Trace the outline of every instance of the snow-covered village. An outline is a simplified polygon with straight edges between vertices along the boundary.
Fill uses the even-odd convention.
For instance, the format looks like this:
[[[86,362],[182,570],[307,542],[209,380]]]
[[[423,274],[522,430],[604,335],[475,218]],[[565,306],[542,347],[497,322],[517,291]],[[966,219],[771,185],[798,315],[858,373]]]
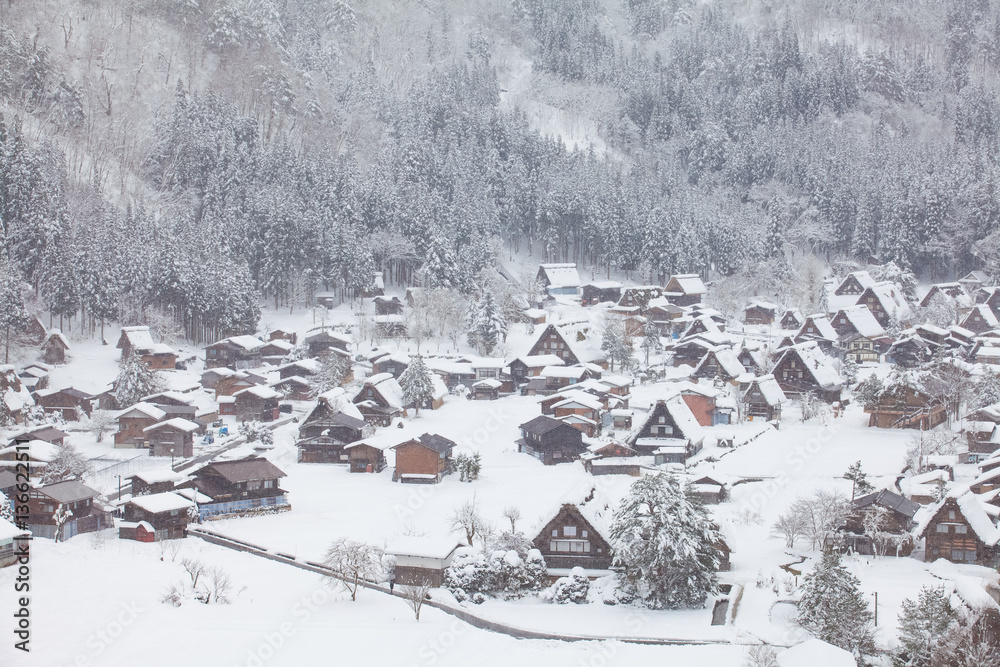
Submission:
[[[1000,4],[992,0],[357,0],[41,0],[1,3],[0,16],[0,666],[536,665],[578,667],[655,664],[715,667],[1000,667]]]

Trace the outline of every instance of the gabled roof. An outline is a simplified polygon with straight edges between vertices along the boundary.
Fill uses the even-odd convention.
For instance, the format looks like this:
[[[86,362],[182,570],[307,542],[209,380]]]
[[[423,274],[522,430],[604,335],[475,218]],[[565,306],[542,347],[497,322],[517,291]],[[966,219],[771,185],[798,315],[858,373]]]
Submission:
[[[168,469],[151,469],[140,471],[131,475],[149,484],[153,484],[170,481],[175,482],[179,482],[185,478],[184,474]]]
[[[668,292],[679,292],[686,295],[704,295],[708,290],[698,274],[678,274],[670,277],[667,284],[664,289]]]
[[[560,366],[566,364],[559,356],[552,354],[539,355],[525,356],[518,357],[515,361],[519,361],[529,368],[535,368],[551,366]]]
[[[157,406],[144,402],[139,402],[125,409],[118,414],[118,419],[127,418],[133,418],[146,417],[158,421],[162,419],[166,416],[166,412]]]
[[[565,263],[563,264],[541,264],[540,269],[550,282],[549,287],[576,287],[580,286],[581,282],[575,263]]]
[[[144,350],[151,349],[154,345],[148,326],[133,326],[122,328],[120,337],[116,347],[118,349],[124,349],[123,342],[127,342],[134,350]]]
[[[821,351],[816,342],[808,342],[792,346],[785,351],[779,359],[776,365],[780,364],[789,355],[797,356],[802,362],[804,369],[810,373],[817,385],[821,387],[842,386],[843,380],[833,364],[832,359]]]
[[[934,517],[949,500],[955,501],[962,515],[980,540],[988,546],[995,546],[1000,539],[1000,533],[979,499],[964,486],[952,492],[924,514],[922,519],[916,530],[917,537],[922,538]]]
[[[519,428],[525,432],[540,436],[545,434],[555,429],[566,425],[562,421],[546,415],[541,415],[519,425]]]
[[[154,514],[178,510],[186,510],[195,505],[192,501],[173,492],[164,492],[155,494],[135,496],[128,501],[128,502]]]
[[[734,378],[738,377],[744,374],[746,370],[740,362],[736,353],[730,347],[719,346],[714,349],[709,351],[702,359],[696,368],[695,373],[713,356],[721,368],[730,376]]]
[[[883,489],[855,499],[852,504],[855,509],[859,509],[873,505],[878,505],[895,511],[903,515],[912,520],[914,516],[920,508],[919,504],[908,499],[887,489]]]
[[[845,277],[838,287],[838,291],[853,277],[864,290],[872,286],[877,283],[872,277],[868,271],[858,271],[852,273]]]
[[[143,429],[143,432],[148,432],[165,428],[169,428],[181,431],[186,433],[190,433],[196,431],[200,428],[199,424],[179,417],[149,425]]]
[[[418,438],[402,442],[390,448],[394,449],[403,446],[412,442],[416,442],[425,447],[439,453],[449,455],[457,444],[453,441],[437,434],[431,434],[425,433]]]
[[[63,504],[76,502],[100,496],[100,493],[79,481],[75,480],[69,480],[37,487],[35,490],[42,493],[56,501]]]
[[[852,324],[859,335],[868,338],[877,338],[885,335],[885,330],[878,322],[867,306],[862,304],[842,309],[834,316],[834,320],[844,317]]]
[[[808,316],[798,332],[797,337],[805,336],[816,338],[820,338],[831,341],[835,341],[839,338],[826,314],[819,313]],[[807,331],[812,324],[813,331]]]
[[[386,547],[385,552],[395,556],[406,556],[442,560],[446,559],[459,548],[466,545],[452,537],[432,537],[402,536],[393,539]]]
[[[49,330],[48,334],[42,345],[47,346],[50,342],[54,340],[66,350],[70,349],[70,344],[66,338],[59,329],[56,328]]]
[[[772,406],[779,405],[787,400],[783,391],[773,375],[767,375],[755,378],[748,387],[744,397],[756,386],[760,391],[767,404]]]
[[[197,471],[195,475],[211,468],[228,481],[234,483],[254,480],[280,478],[287,475],[265,458],[256,457],[232,461],[217,461],[210,463]]]
[[[985,304],[977,304],[970,311],[963,321],[963,325],[968,322],[970,322],[975,315],[979,315],[985,325],[991,328],[996,328],[1000,326],[1000,322],[990,307]]]
[[[212,347],[223,345],[228,345],[240,348],[247,352],[252,352],[257,350],[266,343],[253,336],[245,335],[230,337],[207,346]]]
[[[385,399],[389,406],[395,409],[402,409],[404,402],[402,389],[396,379],[390,373],[382,373],[371,376],[365,380],[364,387],[373,387]],[[361,394],[363,389],[358,391],[355,401]]]
[[[866,294],[870,291],[877,299],[888,314],[899,320],[905,320],[912,316],[912,312],[908,304],[897,286],[892,281],[886,281],[870,286],[859,298],[857,304],[863,303]]]
[[[256,385],[236,392],[232,395],[235,397],[246,395],[252,395],[265,400],[269,399],[280,398],[281,394],[269,386],[261,385]]]

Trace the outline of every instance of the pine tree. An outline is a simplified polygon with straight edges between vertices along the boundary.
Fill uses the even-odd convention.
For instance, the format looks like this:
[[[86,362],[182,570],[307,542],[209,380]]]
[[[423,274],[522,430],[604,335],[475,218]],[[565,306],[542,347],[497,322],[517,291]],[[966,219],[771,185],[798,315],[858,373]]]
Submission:
[[[491,293],[487,290],[479,302],[472,305],[468,316],[469,336],[470,343],[486,354],[490,354],[499,342],[506,337],[507,329],[507,322],[503,315],[502,309],[498,307]]]
[[[875,488],[867,480],[867,474],[862,469],[861,462],[857,461],[849,467],[843,478],[852,481],[852,494],[851,499],[854,500],[856,496],[868,494]]]
[[[115,397],[119,406],[124,407],[133,405],[143,397],[158,392],[162,384],[157,374],[153,371],[133,352],[122,357],[119,367],[119,374],[115,383]]]
[[[319,359],[320,369],[310,378],[312,386],[311,394],[313,397],[317,396],[342,385],[350,370],[350,362],[341,355],[333,351],[329,351]],[[293,350],[294,354],[299,347]]]
[[[854,392],[856,399],[866,407],[874,406],[878,401],[885,389],[883,382],[875,373],[872,373],[856,387]]]
[[[403,393],[404,405],[413,405],[417,416],[422,405],[433,399],[434,393],[434,388],[430,372],[420,355],[415,355],[399,378],[399,383]]]
[[[975,385],[975,397],[970,407],[976,409],[1000,403],[1000,375],[986,370]]]
[[[717,545],[722,542],[722,537],[701,503],[685,492],[677,478],[669,474],[645,476],[633,483],[628,494],[614,513],[610,536],[615,564],[621,567],[620,583],[637,594],[648,607],[673,609],[701,607],[709,595],[717,590],[717,571],[720,563]]]
[[[943,659],[947,654],[947,638],[951,629],[956,625],[955,613],[950,604],[948,597],[941,588],[923,586],[917,600],[904,599],[901,606],[902,610],[899,621],[899,645],[893,657],[894,664],[898,667],[929,667],[945,663]]]
[[[856,657],[873,654],[876,649],[873,636],[872,615],[858,579],[841,564],[839,555],[831,550],[825,552],[813,572],[805,576],[800,600],[797,604],[798,624],[820,639],[854,653]]]
[[[8,262],[4,261],[0,266],[0,330],[5,340],[4,357],[4,364],[9,363],[11,338],[19,328],[27,321],[28,315],[24,299],[25,286],[18,271]]]

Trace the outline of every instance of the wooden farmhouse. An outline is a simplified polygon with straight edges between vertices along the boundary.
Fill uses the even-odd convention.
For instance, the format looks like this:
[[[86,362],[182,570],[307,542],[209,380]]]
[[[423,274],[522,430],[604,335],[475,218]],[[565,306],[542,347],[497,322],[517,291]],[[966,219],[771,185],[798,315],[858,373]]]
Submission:
[[[299,435],[296,444],[298,451],[298,461],[304,463],[348,463],[349,458],[346,446],[362,439],[366,423],[364,417],[355,405],[347,400],[342,389],[335,389],[320,396],[316,405],[305,418],[299,427]]]
[[[387,465],[386,457],[382,448],[363,442],[354,442],[345,446],[349,459],[350,472],[355,473],[377,473],[384,469]]]
[[[707,289],[698,274],[679,274],[670,277],[663,290],[663,294],[673,305],[686,306],[701,303],[703,296],[707,293]]]
[[[29,464],[28,475],[32,478],[41,477],[49,463],[56,459],[61,450],[60,446],[41,440],[18,441],[0,450],[0,469],[16,471],[18,464],[26,462]]]
[[[842,309],[835,313],[831,321],[832,327],[840,341],[852,336],[862,336],[874,341],[886,335],[885,331],[865,305],[856,305],[851,307]]]
[[[66,363],[66,355],[70,348],[69,342],[59,329],[51,329],[42,344],[42,356],[44,363],[52,365],[58,365]]]
[[[46,389],[36,391],[34,397],[35,403],[43,408],[45,412],[50,414],[58,413],[67,421],[77,421],[81,414],[89,416],[93,408],[92,401],[94,397],[88,393],[70,387],[63,389]]]
[[[882,392],[877,402],[872,406],[865,406],[865,412],[870,414],[869,425],[881,428],[913,428],[923,430],[929,430],[947,420],[947,411],[943,402],[916,388],[902,383],[895,383]]]
[[[200,378],[200,383],[204,389],[216,390],[219,383],[224,379],[234,377],[238,373],[227,367],[216,367],[218,368],[209,369],[203,372]]]
[[[695,367],[692,377],[711,381],[717,378],[726,382],[737,383],[746,372],[735,351],[731,347],[719,346],[708,351]]]
[[[811,392],[823,401],[831,403],[840,400],[843,383],[841,376],[834,366],[831,359],[820,350],[816,342],[809,342],[792,346],[785,350],[778,360],[773,371],[773,375],[786,396],[798,397]]]
[[[126,358],[134,354],[143,361],[151,370],[169,370],[175,368],[177,359],[176,352],[168,345],[154,343],[148,326],[134,326],[122,328],[116,348],[121,350],[121,358]]]
[[[840,296],[851,295],[849,296],[860,295],[868,288],[876,284],[868,271],[859,271],[852,273],[845,277],[835,291],[835,295]]]
[[[539,335],[526,357],[557,356],[564,364],[569,365],[579,364],[581,360],[577,355],[572,344],[566,339],[560,329],[553,324],[548,324]]]
[[[563,421],[543,414],[520,425],[521,438],[518,442],[518,451],[528,454],[538,459],[545,465],[550,465],[577,460],[586,450],[582,440],[582,432]]]
[[[322,328],[309,332],[304,338],[304,342],[308,347],[309,355],[314,357],[333,352],[348,353],[351,342],[350,337],[335,331],[329,328]]]
[[[266,362],[273,365],[278,365],[285,358],[295,350],[295,345],[283,339],[278,339],[274,340],[269,340],[263,343],[259,350],[262,362]]]
[[[379,374],[367,378],[363,386],[354,397],[353,402],[369,424],[388,426],[395,417],[402,415],[404,402],[402,390],[395,378],[388,374]]]
[[[882,282],[874,285],[865,290],[857,301],[857,305],[866,305],[880,325],[884,328],[888,328],[894,319],[898,322],[906,322],[912,316],[912,312],[904,297],[893,282]]]
[[[979,334],[996,329],[1000,326],[997,316],[986,304],[976,304],[969,312],[960,324],[961,327],[975,333]]]
[[[174,490],[177,484],[185,479],[184,475],[169,469],[147,469],[134,474],[128,478],[133,496],[137,496],[169,492]]]
[[[925,540],[925,561],[929,562],[941,558],[957,563],[971,563],[990,566],[996,565],[997,545],[1000,534],[980,501],[974,494],[967,492],[957,497],[948,496],[929,511],[927,517],[917,529],[917,538]]]
[[[254,386],[239,391],[234,394],[233,414],[241,421],[254,421],[269,422],[278,419],[280,415],[280,403],[281,395],[273,388],[266,386]]]
[[[238,392],[251,387],[258,386],[260,383],[253,377],[244,371],[239,371],[225,377],[220,378],[215,385],[215,395],[217,400],[221,397],[234,395]]]
[[[603,406],[600,400],[584,392],[571,392],[571,395],[552,405],[553,416],[581,431],[582,433],[591,437],[595,437],[600,434],[601,426],[601,417]]]
[[[198,423],[177,417],[153,424],[144,428],[143,432],[152,456],[168,456],[180,458],[188,458],[193,456],[193,441],[194,435],[200,428]]]
[[[653,455],[657,465],[664,463],[682,463],[702,449],[704,436],[702,428],[684,399],[679,394],[668,398],[657,400],[645,419],[633,430],[626,443],[640,455]]]
[[[785,394],[773,375],[768,375],[754,378],[743,395],[744,413],[749,421],[760,419],[767,421],[775,421],[781,419],[781,406],[787,400]]]
[[[622,315],[642,315],[646,313],[650,303],[656,303],[663,295],[663,288],[655,285],[645,285],[643,286],[634,286],[623,288],[621,295],[612,311]]]
[[[123,506],[123,520],[119,525],[119,538],[124,539],[133,539],[145,542],[153,542],[171,539],[180,539],[186,537],[189,520],[189,512],[196,504],[190,500],[174,492],[166,492],[147,495],[135,496]]]
[[[756,301],[748,305],[744,310],[744,322],[748,325],[770,325],[774,323],[778,315],[778,306],[771,303],[760,301]]]
[[[427,582],[434,587],[441,587],[444,582],[444,573],[451,564],[456,551],[464,545],[453,538],[435,538],[412,536],[404,536],[397,538],[386,547],[386,553],[394,557],[395,565],[393,576],[396,585],[419,585]]]
[[[210,369],[222,367],[227,367],[233,370],[244,370],[250,368],[259,368],[262,362],[260,351],[264,343],[256,337],[248,335],[242,335],[228,338],[206,346],[206,369]]]
[[[28,520],[26,526],[33,536],[53,539],[59,530],[59,541],[64,541],[78,534],[99,531],[113,526],[112,514],[99,502],[100,492],[76,480],[70,480],[34,487],[28,493]],[[68,512],[68,516],[59,529],[56,517],[57,510]]]
[[[114,434],[114,444],[115,448],[133,449],[138,448],[147,448],[147,443],[145,429],[165,419],[167,413],[162,409],[145,401],[135,404],[118,415],[117,419],[119,431]]]
[[[385,296],[375,296],[373,300],[376,315],[398,315],[402,314],[404,305],[398,296],[387,297]]]
[[[581,304],[585,306],[593,306],[602,303],[617,303],[621,297],[623,285],[619,282],[613,281],[599,281],[586,284],[581,287]]]
[[[814,314],[807,317],[805,322],[799,330],[793,339],[795,343],[815,342],[823,351],[827,351],[831,350],[838,340],[838,335],[826,314]]]
[[[372,375],[389,374],[394,378],[398,379],[406,369],[410,362],[410,356],[399,353],[385,354],[372,362]]]
[[[291,331],[287,331],[279,329],[272,330],[274,331],[269,332],[267,337],[269,341],[280,340],[284,340],[294,345],[297,343],[297,333]]]
[[[787,309],[779,321],[779,325],[782,330],[798,330],[805,321],[805,318],[798,309]]]
[[[231,515],[256,514],[290,509],[286,496],[287,492],[279,487],[279,480],[287,475],[264,457],[252,457],[233,461],[214,461],[195,471],[191,480],[183,483],[179,488],[192,488],[210,498],[210,502],[200,503],[198,507],[201,520]]]
[[[313,397],[313,386],[305,377],[292,376],[283,379],[279,379],[268,386],[279,394],[282,399],[306,401]]]
[[[990,277],[984,271],[974,270],[958,280],[959,284],[963,286],[970,295],[974,293],[990,284]]]
[[[396,454],[396,464],[392,481],[422,483],[438,483],[443,476],[452,472],[452,453],[456,443],[445,437],[435,434],[424,434],[418,438],[406,441],[392,447]]]
[[[880,555],[905,557],[910,555],[914,546],[911,532],[915,525],[914,517],[920,508],[919,504],[889,490],[884,489],[859,497],[852,501],[851,512],[846,519],[843,531],[845,542],[844,547],[861,555],[875,555],[876,548]],[[866,515],[872,512],[877,512],[883,516],[879,522],[880,544],[873,543],[870,532],[865,527]]]
[[[500,380],[494,379],[484,379],[474,383],[472,387],[472,398],[475,400],[497,400],[500,396],[500,390],[503,384]]]
[[[545,520],[532,541],[534,547],[540,551],[551,574],[558,576],[575,567],[580,567],[596,575],[598,571],[606,571],[611,567],[613,558],[610,544],[606,535],[610,517],[598,516],[591,506],[594,501],[580,505],[568,503],[562,505],[554,515]]]
[[[550,263],[540,265],[536,278],[550,295],[576,295],[581,284],[576,263],[564,263],[560,264]]]

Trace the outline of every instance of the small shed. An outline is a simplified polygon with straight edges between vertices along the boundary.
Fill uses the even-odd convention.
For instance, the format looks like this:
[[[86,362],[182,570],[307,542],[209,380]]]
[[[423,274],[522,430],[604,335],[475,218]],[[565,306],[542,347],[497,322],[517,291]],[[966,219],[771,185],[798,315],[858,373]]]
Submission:
[[[473,384],[472,398],[475,400],[498,400],[500,389],[502,386],[502,381],[495,379],[484,379]]]
[[[46,364],[58,365],[66,363],[66,354],[70,348],[68,341],[59,329],[51,329],[41,346],[43,359]]]
[[[450,565],[457,549],[465,545],[450,537],[436,538],[409,536],[402,536],[394,540],[386,547],[386,553],[395,557],[396,563],[394,573],[395,584],[408,585],[418,584],[425,580],[430,582],[433,587],[442,587],[445,571]]]

